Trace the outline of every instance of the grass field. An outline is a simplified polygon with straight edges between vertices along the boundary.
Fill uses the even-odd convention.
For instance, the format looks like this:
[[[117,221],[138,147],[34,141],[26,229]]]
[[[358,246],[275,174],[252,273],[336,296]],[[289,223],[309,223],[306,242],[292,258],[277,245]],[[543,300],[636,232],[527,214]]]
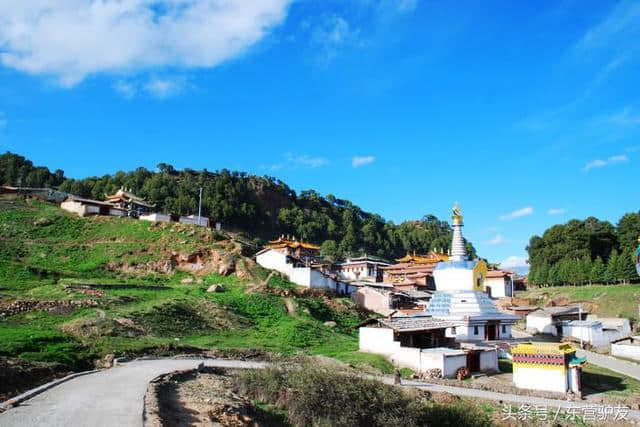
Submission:
[[[534,304],[544,306],[551,300],[561,297],[565,297],[574,302],[586,302],[591,304],[595,314],[602,316],[617,317],[626,317],[631,319],[634,323],[638,322],[638,305],[640,302],[640,284],[632,284],[628,285],[600,285],[568,286],[537,288],[522,292],[518,292],[516,296],[531,299]]]
[[[180,271],[164,274],[146,270],[140,267],[158,261],[172,251],[186,253],[196,250],[222,247],[226,243],[210,231],[191,226],[155,226],[149,223],[125,218],[77,218],[45,203],[3,199],[0,203],[0,303],[16,300],[98,300],[100,308],[83,308],[59,315],[37,310],[0,319],[0,356],[20,358],[26,360],[62,363],[73,369],[87,369],[96,359],[108,354],[138,354],[157,351],[178,352],[189,347],[226,350],[243,349],[258,349],[285,354],[305,353],[330,356],[355,365],[369,365],[385,372],[391,372],[391,365],[381,357],[357,353],[357,332],[354,328],[363,318],[348,299],[336,299],[330,304],[318,297],[295,297],[296,314],[288,314],[283,298],[270,292],[247,292],[248,281],[232,275],[207,274],[190,284],[180,283],[190,275]],[[101,284],[102,296],[88,296],[65,285],[81,283]],[[268,286],[289,287],[294,285],[274,276]],[[213,283],[223,285],[224,292],[208,293],[206,289]],[[266,272],[255,266],[252,275],[261,279],[266,278]],[[327,319],[336,322],[336,327],[324,326]],[[130,288],[115,286],[123,284],[138,285]]]

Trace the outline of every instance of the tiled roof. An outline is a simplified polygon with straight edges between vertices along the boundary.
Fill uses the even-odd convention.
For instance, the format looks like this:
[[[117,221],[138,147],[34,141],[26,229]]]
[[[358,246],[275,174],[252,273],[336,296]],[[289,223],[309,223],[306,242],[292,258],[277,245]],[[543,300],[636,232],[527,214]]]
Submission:
[[[431,317],[421,316],[417,316],[413,317],[397,317],[389,319],[378,319],[379,323],[398,332],[407,332],[440,329],[455,326],[455,323],[452,322],[435,319]]]

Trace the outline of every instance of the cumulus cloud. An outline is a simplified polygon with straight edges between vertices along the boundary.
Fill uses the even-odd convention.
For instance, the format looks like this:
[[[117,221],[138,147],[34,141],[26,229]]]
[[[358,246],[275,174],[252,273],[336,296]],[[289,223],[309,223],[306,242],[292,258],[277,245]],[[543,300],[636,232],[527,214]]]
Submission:
[[[614,155],[604,160],[600,159],[593,160],[586,163],[582,169],[584,172],[588,172],[594,169],[600,168],[611,165],[623,163],[627,163],[629,160],[626,155]]]
[[[256,2],[241,0],[31,0],[27,2],[0,1],[0,64],[31,74],[53,76],[64,86],[73,86],[92,74],[107,72],[137,71],[156,67],[213,67],[244,52],[267,35],[270,30],[284,20],[291,0],[264,0]]]
[[[375,160],[375,156],[356,156],[352,158],[352,165],[355,169],[356,168],[370,164],[374,162]]]
[[[522,208],[500,216],[500,220],[505,221],[515,219],[521,217],[528,216],[533,214],[533,209],[530,205],[526,207]]]
[[[561,215],[567,212],[567,210],[563,208],[552,208],[547,211],[548,215],[553,215],[551,216],[557,215]]]
[[[528,268],[529,266],[527,258],[523,257],[513,256],[509,256],[499,264],[499,268],[507,270],[512,270]]]
[[[313,168],[321,167],[329,163],[326,158],[320,156],[300,155],[287,154],[287,160],[290,164],[299,166],[303,166]]]
[[[502,235],[499,234],[495,236],[492,239],[487,242],[488,245],[494,246],[503,244],[507,241],[506,240]]]

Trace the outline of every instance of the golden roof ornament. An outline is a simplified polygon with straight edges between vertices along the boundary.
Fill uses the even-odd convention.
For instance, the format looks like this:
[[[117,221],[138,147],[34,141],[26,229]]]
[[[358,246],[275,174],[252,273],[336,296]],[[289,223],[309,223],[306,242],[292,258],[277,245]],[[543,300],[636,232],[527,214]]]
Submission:
[[[461,225],[462,223],[463,218],[460,207],[458,203],[459,202],[455,202],[452,210],[453,212],[453,224],[456,225]]]

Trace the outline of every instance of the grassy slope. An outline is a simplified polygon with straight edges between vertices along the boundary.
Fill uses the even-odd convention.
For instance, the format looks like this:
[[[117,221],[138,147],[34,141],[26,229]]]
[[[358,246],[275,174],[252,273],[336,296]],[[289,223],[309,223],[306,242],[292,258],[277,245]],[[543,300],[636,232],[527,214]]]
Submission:
[[[609,285],[573,286],[551,287],[539,288],[517,293],[517,297],[530,298],[537,304],[544,306],[552,299],[563,296],[568,298],[572,301],[589,302],[595,304],[595,313],[601,316],[624,317],[631,318],[633,322],[638,322],[638,304],[640,301],[640,284],[632,285]]]
[[[357,353],[357,333],[353,328],[361,319],[354,310],[348,310],[350,300],[341,301],[345,309],[327,307],[319,298],[296,298],[298,312],[293,317],[287,313],[283,298],[269,293],[245,293],[246,283],[234,276],[207,275],[201,284],[184,285],[179,282],[188,275],[182,272],[163,274],[150,272],[134,273],[127,270],[109,268],[110,264],[133,266],[159,260],[170,250],[186,251],[219,246],[210,232],[192,227],[156,227],[147,222],[116,218],[77,218],[45,203],[0,200],[0,301],[14,299],[96,299],[105,305],[99,310],[85,307],[65,316],[38,311],[12,316],[0,321],[0,356],[20,357],[27,360],[61,362],[75,369],[87,368],[94,359],[110,353],[119,354],[179,346],[226,349],[262,349],[289,354],[301,352],[331,356],[355,364],[367,363],[389,373],[391,366],[382,357]],[[83,283],[162,285],[168,287],[163,290],[106,288],[104,297],[91,297],[64,289],[64,284]],[[208,294],[205,289],[213,283],[223,283],[225,292]],[[279,279],[271,279],[270,286],[293,286]],[[338,326],[332,329],[322,324],[327,320],[334,320]],[[256,274],[265,278],[266,272],[258,270]]]

